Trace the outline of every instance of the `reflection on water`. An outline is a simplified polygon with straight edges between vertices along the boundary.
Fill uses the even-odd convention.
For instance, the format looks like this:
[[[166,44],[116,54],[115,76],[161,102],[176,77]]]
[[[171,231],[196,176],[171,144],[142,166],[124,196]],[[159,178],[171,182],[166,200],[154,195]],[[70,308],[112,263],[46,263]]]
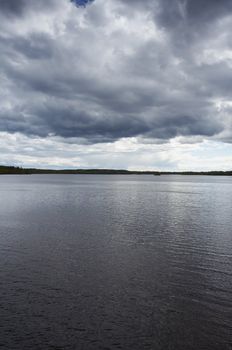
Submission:
[[[203,350],[224,350],[232,348],[232,177],[151,176],[36,175],[32,176],[0,176],[1,205],[0,210],[0,294],[1,298],[0,347],[7,350],[36,349],[111,349],[140,350],[144,349]]]

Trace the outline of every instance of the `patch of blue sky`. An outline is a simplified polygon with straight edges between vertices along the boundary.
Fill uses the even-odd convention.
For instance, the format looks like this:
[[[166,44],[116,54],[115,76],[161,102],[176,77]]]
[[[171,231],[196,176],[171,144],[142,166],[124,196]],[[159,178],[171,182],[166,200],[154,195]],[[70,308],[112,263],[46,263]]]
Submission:
[[[90,3],[94,1],[92,0],[72,0],[70,1],[74,3],[78,6],[83,6],[84,7]]]

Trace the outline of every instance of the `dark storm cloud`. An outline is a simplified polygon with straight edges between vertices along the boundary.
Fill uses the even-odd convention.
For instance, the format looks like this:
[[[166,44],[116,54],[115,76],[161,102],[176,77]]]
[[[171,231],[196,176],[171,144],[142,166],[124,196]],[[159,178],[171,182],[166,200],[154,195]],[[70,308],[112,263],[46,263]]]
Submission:
[[[53,53],[53,49],[51,43],[51,39],[46,35],[42,33],[33,33],[26,38],[18,35],[10,39],[0,35],[0,44],[2,48],[2,51],[8,52],[12,50],[19,55],[25,56],[25,58],[39,60],[45,58],[51,58]]]
[[[159,0],[158,10],[153,12],[154,17],[162,28],[167,29],[172,37],[173,50],[180,55],[184,56],[185,54],[190,60],[192,55],[191,48],[194,48],[194,44],[206,37],[212,35],[216,23],[224,18],[231,15],[232,11],[232,1],[228,0],[185,0]]]
[[[43,137],[54,135],[85,140],[89,143],[114,141],[121,138],[139,136],[156,140],[167,140],[179,136],[201,136],[207,138],[217,137],[223,140],[223,132],[227,130],[225,141],[229,140],[229,107],[221,107],[220,103],[230,100],[231,80],[231,63],[227,51],[231,44],[228,39],[230,25],[221,20],[230,16],[231,6],[230,1],[143,0],[115,0],[75,1],[77,8],[69,0],[52,1],[38,0],[0,1],[0,10],[3,21],[0,25],[0,73],[2,80],[2,103],[0,109],[0,130],[12,133],[18,132],[28,135],[36,135]],[[8,14],[19,17],[9,26]],[[223,41],[216,38],[218,34],[223,33]],[[21,16],[26,10],[30,10],[28,15],[23,18]],[[220,59],[217,54],[225,52]],[[30,20],[30,18],[36,13],[37,17]],[[48,7],[54,10],[47,12]]]
[[[54,8],[55,4],[55,0],[0,0],[0,14],[2,14],[10,16],[20,16],[23,14],[26,9],[33,9],[36,11],[42,11],[48,9]]]
[[[153,10],[153,15],[159,15],[162,20],[164,25],[172,26],[184,19],[184,18],[190,21],[194,21],[198,23],[202,21],[206,24],[211,21],[215,20],[217,18],[228,15],[231,10],[232,12],[232,2],[229,0],[159,0],[155,1],[147,0],[119,0],[123,3],[131,7],[144,8],[151,10]]]
[[[43,115],[43,121],[48,124],[44,126],[46,131],[50,127],[50,132],[63,137],[73,137],[86,138],[91,141],[92,140],[96,141],[98,139],[104,142],[109,141],[113,141],[122,137],[131,137],[150,130],[142,120],[131,117],[125,118],[121,116],[114,117],[105,115],[99,116],[89,114],[85,111],[79,111],[69,108],[61,108],[54,106],[49,106],[42,111],[39,115]]]
[[[13,113],[4,113],[4,115],[0,115],[0,129],[11,133],[17,132],[21,132],[27,135],[36,135],[41,137],[45,137],[50,135],[59,136],[66,138],[82,138],[91,143],[96,142],[107,142],[114,141],[123,137],[131,137],[149,131],[149,127],[140,119],[129,117],[125,118],[121,116],[117,116],[115,119],[110,116],[105,115],[100,117],[98,116],[89,114],[85,111],[77,111],[71,108],[65,108],[62,106],[54,106],[48,105],[40,109],[40,107],[30,111],[31,112],[19,109]],[[28,123],[28,116],[30,119],[30,123]]]
[[[188,18],[197,22],[202,21],[211,21],[219,17],[224,16],[229,14],[229,13],[232,9],[232,4],[230,0],[219,0],[221,1],[215,0],[188,0],[186,3],[186,10]]]
[[[155,120],[152,130],[148,134],[148,136],[153,137],[159,139],[163,138],[168,139],[178,136],[195,136],[199,135],[212,136],[221,131],[222,131],[222,127],[219,122],[215,121],[211,122],[210,118],[204,117],[205,118],[195,116],[195,117],[183,115],[181,116],[174,116],[166,118],[164,123],[162,119]]]
[[[16,15],[21,14],[24,9],[26,5],[26,0],[0,0],[0,8],[1,12],[9,13],[10,14],[14,14]]]

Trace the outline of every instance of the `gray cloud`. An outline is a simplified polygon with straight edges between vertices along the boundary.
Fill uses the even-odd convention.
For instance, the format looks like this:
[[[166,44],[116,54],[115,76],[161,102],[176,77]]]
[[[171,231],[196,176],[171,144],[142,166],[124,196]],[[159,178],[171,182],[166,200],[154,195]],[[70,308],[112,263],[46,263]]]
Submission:
[[[212,22],[224,16],[228,16],[232,10],[232,4],[230,0],[220,0],[222,1],[214,0],[161,0],[153,1],[147,0],[143,1],[137,0],[119,0],[123,3],[127,3],[126,4],[131,7],[132,6],[141,10],[145,8],[151,12],[152,12],[152,15],[159,18],[161,25],[169,27],[173,27],[181,25],[184,21],[188,25],[202,23],[200,24],[208,25],[212,24]]]
[[[14,14],[16,15],[21,14],[24,9],[26,5],[26,1],[24,0],[16,0],[18,1],[12,0],[0,0],[0,9],[5,13],[9,14]]]
[[[35,0],[37,1],[31,0],[0,0],[0,14],[9,17],[15,16],[16,17],[24,15],[24,13],[28,10],[36,12],[39,11],[45,12],[52,9],[55,9],[57,1],[53,0]]]
[[[186,3],[186,11],[189,19],[193,20],[197,22],[202,21],[211,21],[222,16],[227,16],[228,14],[232,9],[232,4],[230,0],[223,0],[219,1],[215,0],[188,0]]]
[[[54,135],[89,143],[112,142],[121,138],[138,137],[146,139],[167,141],[178,136],[191,137],[213,138],[231,142],[230,110],[227,105],[231,99],[231,58],[228,52],[232,47],[229,38],[232,16],[231,1],[204,1],[164,0],[160,1],[118,0],[96,0],[85,8],[77,8],[68,1],[22,0],[18,1],[0,0],[0,5],[2,21],[0,25],[0,74],[2,82],[0,116],[0,130],[12,133],[19,132],[23,134],[44,137]],[[8,15],[13,15],[12,22],[9,27]],[[33,19],[36,13],[38,23]],[[27,16],[21,16],[27,11]]]

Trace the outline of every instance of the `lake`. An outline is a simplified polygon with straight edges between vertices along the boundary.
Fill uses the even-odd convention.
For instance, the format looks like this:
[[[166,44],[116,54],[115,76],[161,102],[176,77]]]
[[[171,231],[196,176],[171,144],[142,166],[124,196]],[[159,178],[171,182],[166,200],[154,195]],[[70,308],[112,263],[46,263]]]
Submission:
[[[72,350],[120,349],[125,350],[223,350],[232,349],[232,177],[185,176],[83,175],[23,175],[19,176],[0,176],[0,332],[0,348],[7,350],[47,350],[51,349]]]

